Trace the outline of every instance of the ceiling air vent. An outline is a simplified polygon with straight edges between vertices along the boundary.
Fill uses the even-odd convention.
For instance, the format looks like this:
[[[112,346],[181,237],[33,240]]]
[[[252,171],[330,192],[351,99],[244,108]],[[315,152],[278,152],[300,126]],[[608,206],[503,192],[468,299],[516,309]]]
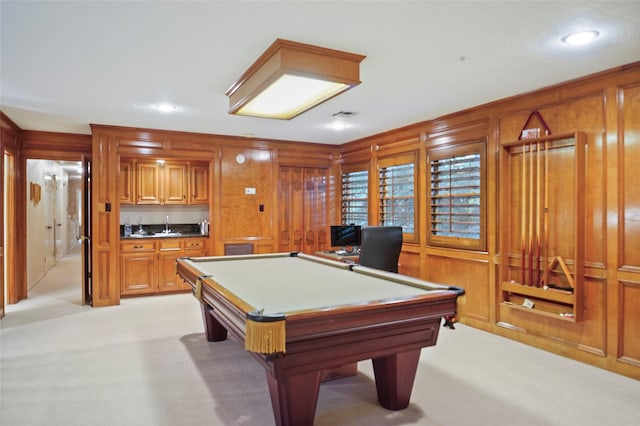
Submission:
[[[331,115],[334,117],[337,118],[349,118],[355,116],[357,113],[349,111],[340,111]]]

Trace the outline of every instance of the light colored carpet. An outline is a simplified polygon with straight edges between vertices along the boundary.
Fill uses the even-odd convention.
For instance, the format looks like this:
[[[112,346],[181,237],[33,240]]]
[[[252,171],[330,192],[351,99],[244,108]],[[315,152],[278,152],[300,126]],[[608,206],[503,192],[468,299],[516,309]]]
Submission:
[[[79,257],[72,256],[62,260],[30,293],[29,299],[7,307],[7,315],[0,323],[0,424],[17,426],[28,425],[248,425],[257,426],[274,424],[264,371],[234,340],[217,343],[205,342],[197,301],[189,294],[123,299],[121,306],[94,309],[81,306]],[[323,384],[320,389],[315,425],[429,425],[433,426],[482,425],[609,425],[628,426],[640,424],[640,382],[548,353],[459,324],[455,330],[442,329],[437,347],[423,349],[410,406],[396,413],[378,406],[370,362],[360,362],[357,376]]]

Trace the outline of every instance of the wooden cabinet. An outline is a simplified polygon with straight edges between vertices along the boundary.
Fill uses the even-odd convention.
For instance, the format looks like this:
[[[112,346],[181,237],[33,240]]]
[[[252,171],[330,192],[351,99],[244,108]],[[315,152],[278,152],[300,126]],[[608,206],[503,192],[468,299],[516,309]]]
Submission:
[[[279,246],[279,251],[301,251],[307,253],[311,253],[328,249],[330,243],[327,232],[329,226],[328,219],[328,187],[330,175],[327,168],[281,166],[279,172],[279,194],[280,202],[279,227],[280,231]]]
[[[120,163],[118,179],[118,196],[121,204],[135,204],[134,167],[134,161],[131,159],[121,159]]]
[[[538,139],[522,140],[503,144],[501,152],[501,176],[505,177],[501,195],[501,216],[507,231],[502,234],[501,246],[506,249],[500,263],[501,291],[501,309],[517,310],[538,315],[575,322],[584,320],[585,242],[585,192],[579,189],[585,187],[586,135],[580,131],[573,134],[555,135]]]
[[[159,241],[158,271],[159,273],[158,288],[158,292],[181,290],[183,288],[182,281],[176,274],[176,259],[182,256],[182,246],[183,240],[172,238],[170,239],[164,239]]]
[[[156,292],[156,241],[142,240],[141,241],[129,242],[121,242],[120,269],[120,290],[123,295],[143,294]]]
[[[208,204],[209,200],[209,164],[203,164],[191,163],[189,169],[189,204],[193,205],[200,204]]]
[[[161,165],[155,162],[146,162],[138,161],[136,164],[136,204],[162,204],[162,196],[160,190],[161,179],[160,178],[160,174],[162,170]]]
[[[161,203],[166,205],[171,204],[187,204],[188,182],[188,163],[173,163],[167,162],[163,165],[162,176],[161,174],[162,184],[160,185],[161,193]]]
[[[167,162],[163,163],[143,161],[138,161],[136,168],[137,195],[136,200],[136,204],[187,204],[186,196],[187,192],[188,174],[188,163],[171,163]]]
[[[190,288],[176,275],[176,259],[180,257],[197,257],[206,255],[205,238],[160,238],[156,239],[125,240],[121,242],[120,251],[120,287],[121,295],[137,295],[186,290]]]
[[[205,244],[205,239],[192,238],[190,239],[184,239],[184,247],[183,256],[188,257],[198,257],[206,255]]]
[[[196,163],[173,161],[159,162],[155,160],[149,160],[121,159],[118,180],[119,199],[121,204],[160,205],[186,205],[209,204],[209,163]]]

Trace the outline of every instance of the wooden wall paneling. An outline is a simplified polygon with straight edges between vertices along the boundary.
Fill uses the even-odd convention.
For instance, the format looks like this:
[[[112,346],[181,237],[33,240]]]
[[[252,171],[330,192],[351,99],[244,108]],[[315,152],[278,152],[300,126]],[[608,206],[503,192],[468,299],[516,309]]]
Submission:
[[[92,140],[91,135],[37,131],[23,131],[21,135],[21,148],[23,155],[27,158],[58,159],[64,160],[75,159],[79,159],[81,155],[85,155],[90,156],[92,149]]]
[[[623,363],[632,365],[640,368],[640,309],[638,309],[638,301],[640,301],[640,281],[621,280],[618,282],[619,292],[620,308],[618,312],[617,325],[620,331],[619,338],[617,342],[618,348],[616,355],[617,360]],[[640,379],[640,371],[636,376]]]
[[[640,85],[622,88],[621,96],[622,100],[621,123],[622,127],[619,132],[621,139],[621,155],[622,161],[619,170],[622,188],[620,235],[621,241],[620,265],[624,268],[636,270],[640,275],[640,212],[640,188],[637,169],[640,162],[640,114]]]
[[[403,249],[400,255],[399,262],[398,273],[415,277],[420,277],[420,272],[421,255],[419,250],[408,250],[403,245]]]
[[[93,142],[92,165],[92,232],[91,236],[92,248],[92,284],[93,306],[106,306],[119,304],[120,296],[118,259],[119,227],[119,210],[117,182],[117,172],[119,167],[117,150],[118,140],[100,132],[100,129],[94,129]]]
[[[223,146],[222,151],[220,172],[220,190],[219,199],[221,200],[219,208],[221,221],[218,231],[220,240],[230,242],[234,240],[250,238],[255,239],[267,239],[273,241],[272,218],[274,214],[272,203],[273,185],[272,166],[272,151],[268,149],[254,149],[232,146]]]
[[[23,204],[27,195],[19,189],[26,188],[26,182],[21,178],[20,167],[22,162],[19,152],[19,148],[21,129],[8,117],[0,111],[0,152],[3,156],[0,168],[0,219],[5,220],[9,226],[0,231],[0,273],[2,273],[0,289],[2,293],[0,307],[1,311],[0,318],[4,315],[4,309],[6,305],[16,303],[26,296],[26,250],[18,250],[18,247],[25,247],[25,244],[18,244],[19,239],[26,238],[25,220],[18,220],[25,211]],[[4,168],[4,154],[8,159],[7,169]],[[3,204],[6,195],[7,205]],[[4,181],[5,171],[8,179]],[[6,237],[7,246],[3,245]],[[7,296],[5,300],[5,287]],[[6,211],[7,216],[3,217]]]
[[[447,255],[429,254],[426,280],[447,285],[459,286],[465,288],[465,294],[462,298],[459,308],[458,318],[465,322],[477,322],[485,324],[489,321],[492,302],[490,298],[488,261],[479,257],[465,259],[455,258],[455,253],[440,252]]]

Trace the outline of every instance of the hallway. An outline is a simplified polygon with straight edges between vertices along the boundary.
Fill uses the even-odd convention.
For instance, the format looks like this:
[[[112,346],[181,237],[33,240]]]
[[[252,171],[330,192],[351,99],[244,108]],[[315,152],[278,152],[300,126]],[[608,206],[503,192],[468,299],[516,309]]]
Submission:
[[[33,287],[28,290],[28,298],[14,304],[5,306],[5,317],[2,321],[2,328],[11,327],[12,324],[24,324],[47,320],[67,315],[71,315],[91,309],[90,306],[82,306],[82,272],[80,244],[69,253],[58,261]]]

